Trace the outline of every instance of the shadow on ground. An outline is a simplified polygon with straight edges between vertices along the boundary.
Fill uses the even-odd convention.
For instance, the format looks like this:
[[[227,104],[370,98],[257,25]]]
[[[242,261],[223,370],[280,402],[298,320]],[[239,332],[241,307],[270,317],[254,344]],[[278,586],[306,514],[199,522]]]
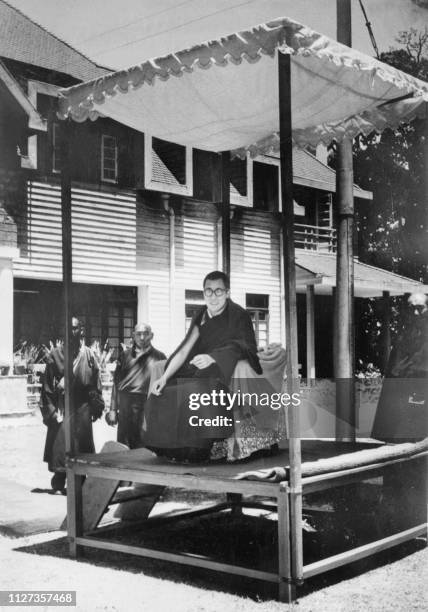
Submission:
[[[180,527],[155,530],[148,532],[135,531],[116,535],[115,541],[136,545],[165,549],[172,551],[182,550],[217,557],[217,553],[221,550],[221,561],[255,567],[268,571],[274,569],[274,561],[272,553],[274,542],[272,538],[276,525],[274,521],[264,521],[263,528],[258,528],[258,538],[254,537],[254,523],[251,530],[248,529],[255,517],[243,517],[251,521],[244,521],[243,529],[238,529],[231,522],[229,530],[223,521],[199,520],[190,532],[185,520]],[[139,574],[204,589],[223,592],[234,595],[248,597],[256,601],[277,599],[277,585],[238,576],[110,551],[85,548],[76,563],[81,563]],[[402,559],[426,547],[426,541],[421,538],[375,555],[371,557],[313,578],[305,582],[298,590],[300,598],[325,588]],[[17,548],[15,550],[23,553],[61,558],[69,558],[68,542],[66,536],[50,541]],[[250,532],[252,539],[248,539]]]

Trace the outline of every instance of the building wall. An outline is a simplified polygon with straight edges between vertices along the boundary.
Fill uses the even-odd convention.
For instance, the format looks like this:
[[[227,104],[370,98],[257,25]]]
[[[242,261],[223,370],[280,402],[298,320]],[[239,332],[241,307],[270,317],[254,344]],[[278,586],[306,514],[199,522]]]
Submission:
[[[180,200],[170,203],[169,210],[165,208],[160,195],[141,192],[135,193],[122,190],[102,190],[74,185],[72,192],[73,282],[142,287],[148,287],[146,317],[154,329],[157,345],[168,353],[178,344],[185,332],[185,290],[202,290],[203,277],[209,272],[219,268],[220,235],[219,214],[214,204]],[[280,341],[280,279],[279,228],[272,213],[237,210],[233,219],[231,241],[232,299],[245,307],[247,293],[269,294],[269,341]],[[52,179],[45,182],[33,180],[27,182],[26,205],[18,207],[15,215],[18,225],[22,228],[21,255],[14,263],[15,278],[58,280],[62,279],[60,185]]]
[[[170,307],[169,272],[169,221],[167,213],[164,209],[159,197],[152,197],[143,195],[139,197],[137,211],[137,266],[140,273],[140,284],[148,286],[148,305],[146,309],[148,322],[152,325],[155,336],[154,343],[156,347],[163,351],[169,351],[171,346],[169,317]]]
[[[274,214],[252,210],[236,209],[231,224],[231,276],[232,296],[235,301],[245,307],[247,293],[264,294],[269,295],[269,342],[280,342],[281,337],[280,280],[280,226]]]
[[[218,208],[214,202],[219,199],[220,173],[220,156],[198,150],[193,152],[194,200],[173,196],[165,199],[162,194],[144,190],[144,136],[107,119],[101,119],[93,123],[73,124],[71,170],[73,182],[72,199],[73,282],[136,288],[140,297],[139,311],[153,326],[157,347],[170,352],[182,338],[185,331],[185,290],[201,290],[203,277],[210,271],[221,268],[221,227]],[[42,89],[36,96],[37,109],[48,120],[48,132],[37,134],[33,170],[18,170],[16,185],[10,191],[10,208],[17,227],[20,256],[14,264],[14,278],[50,281],[59,281],[62,277],[62,246],[60,175],[53,171],[53,157],[58,154],[54,145],[53,125],[57,122],[55,93]],[[237,208],[234,214],[231,239],[232,299],[245,307],[247,293],[269,294],[269,341],[279,341],[281,336],[279,227],[273,212]],[[116,185],[101,182],[101,143],[103,134],[114,136],[118,143],[118,174]],[[163,205],[167,199],[169,208]]]
[[[108,283],[123,285],[139,285],[139,278],[136,259],[136,193],[121,191],[108,192],[74,186],[72,190],[72,211],[73,277],[74,282]],[[16,211],[15,217],[19,226],[25,229],[25,239],[20,243],[21,255],[14,265],[14,273],[16,277],[27,278],[39,278],[47,280],[60,280],[62,276],[61,192],[58,182],[29,180],[27,184],[26,204]]]

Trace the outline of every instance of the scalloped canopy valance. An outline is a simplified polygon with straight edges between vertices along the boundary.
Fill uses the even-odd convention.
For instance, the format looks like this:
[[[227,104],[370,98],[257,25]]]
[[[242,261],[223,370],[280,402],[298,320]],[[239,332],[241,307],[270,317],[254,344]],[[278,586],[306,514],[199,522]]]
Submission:
[[[110,117],[130,127],[168,141],[212,151],[234,150],[243,156],[248,150],[253,156],[278,150],[278,52],[291,55],[291,79],[293,135],[295,143],[301,146],[329,142],[360,133],[379,132],[425,114],[428,100],[428,84],[286,18],[271,22],[161,58],[150,60],[128,69],[61,91],[59,117],[70,117],[79,122],[103,116]]]

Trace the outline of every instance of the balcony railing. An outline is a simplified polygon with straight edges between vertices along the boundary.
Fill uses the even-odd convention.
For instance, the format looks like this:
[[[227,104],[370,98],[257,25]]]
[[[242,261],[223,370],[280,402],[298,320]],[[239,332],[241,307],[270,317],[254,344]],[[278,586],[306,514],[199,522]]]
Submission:
[[[294,233],[295,247],[300,249],[321,251],[326,252],[336,252],[337,236],[337,231],[333,228],[317,226],[301,224],[294,224]]]

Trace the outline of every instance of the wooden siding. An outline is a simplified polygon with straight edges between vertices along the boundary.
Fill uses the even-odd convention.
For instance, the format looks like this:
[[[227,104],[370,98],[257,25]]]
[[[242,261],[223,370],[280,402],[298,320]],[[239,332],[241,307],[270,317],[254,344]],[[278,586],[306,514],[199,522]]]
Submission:
[[[154,345],[160,350],[169,353],[173,347],[173,343],[170,337],[170,299],[169,276],[169,218],[158,196],[143,195],[137,203],[137,264],[143,286],[148,284],[148,321],[154,331]]]
[[[136,266],[136,206],[135,195],[131,193],[111,193],[73,187],[72,194],[73,278],[74,282],[86,282],[122,285],[135,285],[142,282]],[[61,199],[60,188],[58,184],[29,181],[27,188],[27,206],[24,213],[26,218],[19,220],[27,226],[27,242],[25,256],[20,257],[14,264],[14,276],[55,280],[62,279],[61,216]]]
[[[243,210],[237,210],[231,224],[231,297],[245,308],[246,293],[269,294],[269,342],[279,342],[281,337],[280,294],[280,268],[279,225],[274,216],[269,213]]]
[[[185,201],[175,219],[175,242],[176,264],[175,282],[176,286],[175,294],[174,317],[177,322],[178,332],[175,337],[181,340],[185,331],[185,290],[201,290],[203,279],[206,274],[218,268],[217,244],[218,246],[217,230],[218,211],[214,205]]]
[[[185,289],[200,290],[204,276],[210,271],[218,268],[218,210],[214,204],[186,201],[174,203],[174,214],[172,218],[164,208],[160,197],[146,192],[137,196],[131,192],[99,191],[75,185],[72,190],[73,256],[74,282],[133,286],[148,286],[148,319],[154,330],[156,346],[169,353],[183,337],[185,326]],[[245,293],[269,294],[270,341],[280,341],[279,226],[271,213],[237,209],[232,224],[231,248],[232,286],[232,298],[245,307]],[[52,182],[30,181],[28,185],[27,206],[23,208],[21,224],[26,225],[26,248],[20,251],[24,254],[14,264],[15,277],[51,280],[61,280],[61,223],[60,186]],[[170,270],[170,224],[172,220],[174,224],[175,267],[171,276]]]

